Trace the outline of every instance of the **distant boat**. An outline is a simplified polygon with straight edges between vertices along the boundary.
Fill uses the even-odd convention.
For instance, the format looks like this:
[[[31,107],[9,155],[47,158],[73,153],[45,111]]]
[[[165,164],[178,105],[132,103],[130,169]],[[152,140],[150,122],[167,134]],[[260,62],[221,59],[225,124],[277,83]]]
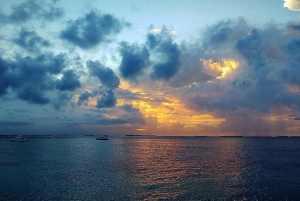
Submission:
[[[109,140],[107,135],[104,135],[100,137],[96,137],[96,140]]]
[[[25,136],[21,135],[18,136],[14,138],[11,138],[10,141],[13,142],[27,142],[28,140]]]

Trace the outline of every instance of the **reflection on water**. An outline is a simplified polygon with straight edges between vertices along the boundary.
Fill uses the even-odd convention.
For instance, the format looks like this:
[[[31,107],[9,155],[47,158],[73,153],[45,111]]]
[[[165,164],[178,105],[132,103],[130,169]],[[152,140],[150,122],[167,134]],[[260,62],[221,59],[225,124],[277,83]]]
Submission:
[[[0,200],[298,200],[300,184],[300,138],[289,139],[271,138],[206,138],[184,137],[113,137],[108,141],[98,141],[91,137],[83,137],[81,138],[68,138],[52,140],[46,139],[31,139],[25,143],[12,143],[6,140],[0,139]]]
[[[200,141],[193,138],[151,138],[153,139],[146,138],[144,139],[137,139],[131,140],[125,155],[123,156],[130,164],[129,168],[135,183],[139,190],[132,195],[136,198],[175,199],[193,198],[195,199],[211,197],[213,192],[214,196],[219,197],[223,195],[234,194],[238,194],[242,192],[245,181],[243,174],[247,172],[246,165],[246,160],[249,159],[243,147],[245,145],[237,139],[215,139],[212,141],[207,138]]]

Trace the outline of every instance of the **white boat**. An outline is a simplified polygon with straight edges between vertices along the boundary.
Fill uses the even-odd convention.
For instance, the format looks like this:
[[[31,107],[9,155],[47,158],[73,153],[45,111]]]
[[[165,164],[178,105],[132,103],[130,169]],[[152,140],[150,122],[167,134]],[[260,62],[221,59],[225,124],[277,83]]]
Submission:
[[[107,135],[104,135],[100,137],[96,137],[96,140],[109,140]]]
[[[14,138],[11,138],[10,141],[13,142],[27,142],[28,140],[25,136],[21,135],[18,136]]]

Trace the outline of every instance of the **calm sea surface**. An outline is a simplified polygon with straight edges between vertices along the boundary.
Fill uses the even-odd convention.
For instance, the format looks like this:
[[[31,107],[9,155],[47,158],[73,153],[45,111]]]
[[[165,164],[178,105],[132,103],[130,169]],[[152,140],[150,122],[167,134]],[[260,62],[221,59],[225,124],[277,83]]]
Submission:
[[[70,138],[51,139],[41,138],[29,138],[28,142],[23,143],[11,142],[6,138],[0,138],[0,200],[300,200],[300,138],[232,138],[224,137],[220,138],[186,137],[112,137],[107,141],[98,141],[93,137],[74,137]]]

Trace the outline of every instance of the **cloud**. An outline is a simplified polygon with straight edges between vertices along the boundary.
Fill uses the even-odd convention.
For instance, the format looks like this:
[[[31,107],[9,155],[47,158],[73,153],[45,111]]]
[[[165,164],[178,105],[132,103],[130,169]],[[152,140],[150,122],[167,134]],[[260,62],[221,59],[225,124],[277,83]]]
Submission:
[[[78,75],[72,70],[68,70],[64,72],[63,71],[63,75],[62,79],[56,81],[56,88],[62,91],[68,90],[71,91],[75,90],[77,88],[81,87],[81,83],[80,83]]]
[[[158,29],[153,28],[149,30],[149,33],[160,33],[164,31],[165,32],[170,34],[175,35],[177,32],[173,30],[168,30],[161,28],[156,28]]]
[[[275,70],[270,73],[270,77],[274,79],[278,78],[288,84],[300,86],[300,76],[299,67],[298,62],[299,64],[300,52],[299,54],[300,48],[300,39],[299,38],[295,39],[290,39],[287,43],[282,45],[281,48],[283,55],[288,59],[280,64]]]
[[[114,107],[117,101],[114,95],[114,92],[110,89],[109,89],[105,91],[107,92],[105,93],[103,93],[101,99],[100,97],[97,101],[97,103],[96,107],[99,108]]]
[[[67,104],[69,104],[72,98],[72,95],[67,93],[58,93],[58,94],[57,98],[52,99],[51,101],[52,105],[55,110],[61,111],[63,107],[67,106]]]
[[[64,14],[64,13],[63,9],[55,6],[55,0],[50,3],[46,3],[45,1],[35,0],[28,0],[24,2],[13,6],[12,5],[11,10],[12,10],[10,14],[6,14],[2,12],[0,12],[0,23],[7,24],[12,23],[16,24],[20,24],[28,21],[33,19],[38,20],[43,20],[52,21],[61,18]]]
[[[141,99],[139,95],[139,93],[134,93],[129,90],[125,89],[118,88],[116,91],[118,96],[120,99],[133,100],[139,100]]]
[[[94,61],[88,60],[86,63],[90,73],[90,75],[98,77],[102,85],[108,88],[114,89],[119,87],[120,83],[120,81],[111,68],[106,67],[101,64],[100,61]]]
[[[234,19],[222,20],[212,25],[207,27],[203,32],[203,38],[202,45],[204,48],[209,50],[217,48],[224,47],[224,45],[228,45],[232,44],[232,42],[244,36],[244,32],[249,29],[246,20],[242,18],[237,18],[239,19],[232,20]],[[227,48],[222,48],[222,52],[223,51]]]
[[[48,53],[32,57],[28,56],[24,57],[15,57],[14,60],[8,60],[0,59],[0,78],[1,82],[0,89],[0,95],[3,95],[7,93],[9,89],[14,92],[19,99],[35,104],[47,104],[51,102],[51,97],[46,93],[57,89],[61,91],[69,90],[71,91],[80,86],[79,78],[74,71],[70,70],[62,71],[66,68],[69,61],[66,55],[62,54],[55,55]],[[57,80],[56,76],[60,74],[63,75],[61,80]]]
[[[79,97],[78,100],[77,105],[81,106],[82,104],[86,104],[88,102],[89,98],[93,96],[92,93],[91,93],[87,91],[83,92]]]
[[[216,79],[217,75],[212,77],[210,82],[199,82],[181,88],[180,99],[184,100],[187,106],[193,110],[198,111],[207,112],[219,117],[226,118],[230,115],[240,115],[243,110],[255,111],[258,116],[269,113],[273,108],[286,108],[286,110],[296,112],[295,106],[300,105],[298,92],[290,90],[289,85],[300,85],[297,69],[298,59],[298,39],[292,39],[288,41],[283,29],[278,26],[272,25],[250,30],[251,31],[243,30],[247,35],[243,36],[235,41],[229,37],[233,35],[239,35],[234,32],[241,32],[241,30],[230,29],[230,34],[220,40],[216,44],[215,51],[201,51],[201,47],[198,48],[202,58],[209,57],[218,62],[220,55],[235,59],[240,64],[237,68],[228,73],[227,77]],[[232,46],[226,46],[226,55],[217,49],[223,47],[223,43],[227,43],[229,40]],[[222,26],[231,26],[230,23],[223,23]],[[208,40],[203,40],[213,42],[210,35]],[[185,65],[182,65],[182,71],[185,71]],[[250,26],[246,24],[242,27],[246,28]],[[220,28],[217,25],[216,31]],[[272,49],[272,54],[268,51]],[[204,70],[203,66],[198,66]],[[209,43],[203,43],[204,46]]]
[[[127,112],[131,113],[135,112],[139,112],[141,110],[137,108],[133,108],[132,105],[128,104],[127,104],[120,106],[120,108]]]
[[[119,51],[122,58],[119,68],[122,77],[131,81],[137,81],[137,76],[142,74],[144,70],[149,64],[149,59],[150,55],[148,49],[144,46],[145,47],[140,47],[136,44],[130,45],[126,42],[122,42],[121,44],[120,42],[120,49]]]
[[[35,53],[40,52],[40,48],[44,47],[48,47],[50,46],[50,42],[49,41],[42,38],[34,31],[30,31],[24,28],[23,27],[19,33],[19,34],[18,38],[14,38],[13,41],[13,42],[21,47],[27,51]]]
[[[263,65],[264,65],[265,61],[264,57],[262,55],[263,48],[262,45],[262,40],[256,29],[249,31],[248,35],[244,37],[241,39],[237,40],[235,44],[235,48],[246,58],[248,62],[256,68],[258,68]]]
[[[0,127],[9,126],[29,126],[36,123],[33,122],[29,122],[15,121],[14,121],[0,121]]]
[[[284,0],[284,7],[287,7],[289,10],[298,11],[300,10],[300,0]]]
[[[6,94],[7,91],[6,91],[9,86],[9,79],[10,78],[6,77],[9,69],[10,68],[9,63],[0,57],[0,96]]]
[[[253,117],[252,117],[230,116],[232,117],[227,117],[226,120],[219,125],[218,128],[222,133],[233,133],[241,135],[269,135],[270,130],[269,129],[270,125],[262,119],[261,118]]]
[[[66,40],[66,41],[83,49],[88,49],[93,48],[97,46],[102,43],[109,42],[109,37],[113,36],[121,32],[123,28],[130,26],[129,23],[119,19],[110,14],[105,14],[103,15],[96,11],[91,11],[83,17],[81,17],[74,21],[70,20],[65,30],[60,31],[60,38]]]
[[[150,50],[155,53],[157,58],[156,61],[153,66],[153,71],[150,77],[154,80],[162,80],[169,81],[178,71],[181,63],[180,62],[180,55],[181,53],[179,48],[175,42],[173,42],[173,40],[170,35],[169,35],[164,32],[159,33],[161,34],[148,34],[147,39],[147,43],[148,45]],[[160,61],[165,61],[163,62]]]
[[[294,24],[294,23],[290,25],[291,28],[295,30],[300,31],[300,25],[298,24]]]

